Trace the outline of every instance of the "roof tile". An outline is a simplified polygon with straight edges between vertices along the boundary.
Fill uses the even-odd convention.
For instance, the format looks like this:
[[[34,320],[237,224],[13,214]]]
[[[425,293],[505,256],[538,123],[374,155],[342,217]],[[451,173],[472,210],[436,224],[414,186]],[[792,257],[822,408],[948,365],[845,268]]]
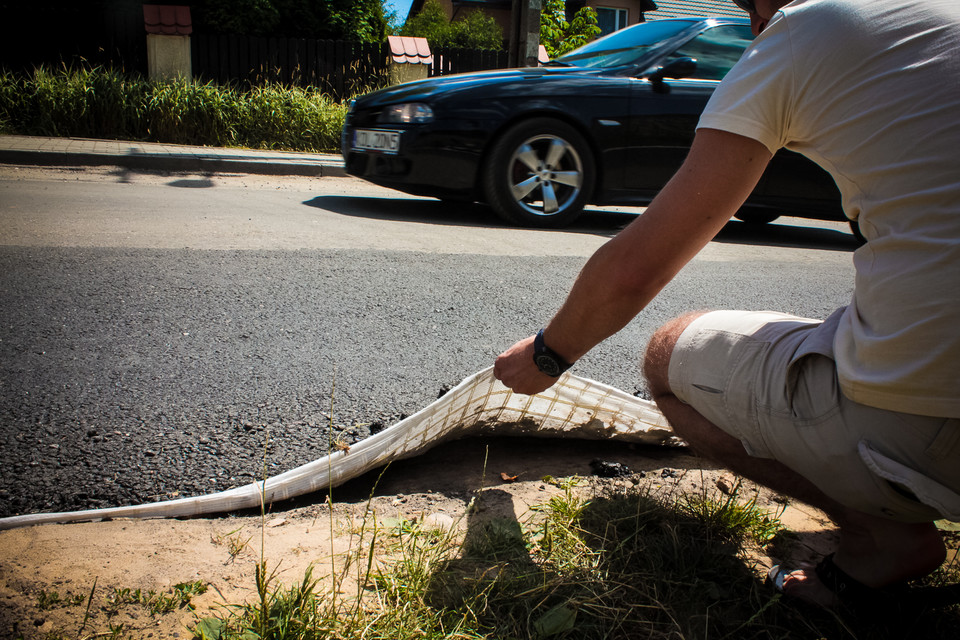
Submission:
[[[747,17],[745,12],[737,7],[731,0],[656,0],[657,10],[644,13],[647,20],[652,20],[681,17]]]
[[[189,6],[159,5],[150,5],[144,4],[143,8],[144,22],[147,33],[165,35],[190,35],[192,31],[192,21]]]

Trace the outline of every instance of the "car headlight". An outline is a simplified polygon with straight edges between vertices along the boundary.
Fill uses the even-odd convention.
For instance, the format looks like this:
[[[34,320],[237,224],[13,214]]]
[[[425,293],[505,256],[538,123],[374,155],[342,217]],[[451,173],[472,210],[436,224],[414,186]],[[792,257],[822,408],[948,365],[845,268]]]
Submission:
[[[381,113],[377,121],[381,123],[404,124],[417,124],[431,122],[434,117],[432,108],[428,105],[423,103],[405,103],[388,106]]]

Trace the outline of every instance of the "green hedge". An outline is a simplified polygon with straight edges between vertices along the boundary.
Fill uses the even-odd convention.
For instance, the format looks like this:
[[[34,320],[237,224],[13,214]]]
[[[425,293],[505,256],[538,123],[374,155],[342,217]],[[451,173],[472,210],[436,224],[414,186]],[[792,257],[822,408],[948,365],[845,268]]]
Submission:
[[[182,81],[150,81],[101,68],[52,70],[40,68],[29,76],[20,76],[7,72],[0,73],[0,132],[11,134],[134,140],[184,144],[331,152],[339,150],[339,138],[347,107],[315,89],[269,85],[245,91],[213,84]]]

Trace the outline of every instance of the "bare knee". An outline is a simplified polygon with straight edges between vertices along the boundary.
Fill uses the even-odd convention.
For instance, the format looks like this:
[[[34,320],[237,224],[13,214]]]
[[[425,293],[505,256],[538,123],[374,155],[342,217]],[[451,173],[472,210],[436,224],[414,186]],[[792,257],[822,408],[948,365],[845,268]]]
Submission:
[[[651,338],[646,349],[644,359],[644,372],[651,393],[654,399],[671,393],[669,386],[668,373],[669,364],[672,353],[677,341],[682,333],[691,322],[705,313],[705,311],[697,311],[688,313],[669,321],[657,330]]]

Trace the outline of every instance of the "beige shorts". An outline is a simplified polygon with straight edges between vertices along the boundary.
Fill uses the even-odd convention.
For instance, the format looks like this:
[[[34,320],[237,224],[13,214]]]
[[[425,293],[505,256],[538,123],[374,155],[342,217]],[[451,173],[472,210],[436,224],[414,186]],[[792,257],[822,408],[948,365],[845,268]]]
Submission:
[[[960,521],[960,420],[918,416],[873,408],[850,401],[840,392],[832,346],[842,309],[823,322],[771,312],[714,311],[697,318],[684,330],[673,352],[669,367],[669,383],[674,394],[724,431],[739,439],[750,456],[776,459],[817,485],[823,492],[844,505],[871,514],[907,522],[920,522],[944,518]]]

